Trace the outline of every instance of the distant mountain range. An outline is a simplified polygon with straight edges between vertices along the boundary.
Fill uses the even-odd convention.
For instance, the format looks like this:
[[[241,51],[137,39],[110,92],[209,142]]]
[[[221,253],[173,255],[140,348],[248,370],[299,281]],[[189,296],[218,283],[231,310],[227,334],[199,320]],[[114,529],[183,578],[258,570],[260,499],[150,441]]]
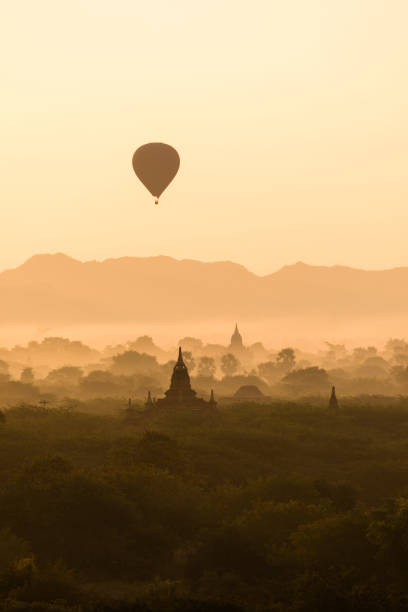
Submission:
[[[128,257],[83,263],[62,254],[35,255],[19,267],[0,273],[0,319],[3,325],[12,324],[46,325],[121,324],[128,322],[165,323],[188,321],[223,320],[255,320],[279,317],[327,317],[343,321],[354,318],[405,316],[408,309],[408,268],[398,268],[381,271],[364,271],[341,266],[325,267],[310,266],[300,262],[265,276],[257,276],[241,265],[230,262],[205,263],[191,260],[178,260],[163,256],[146,258]]]

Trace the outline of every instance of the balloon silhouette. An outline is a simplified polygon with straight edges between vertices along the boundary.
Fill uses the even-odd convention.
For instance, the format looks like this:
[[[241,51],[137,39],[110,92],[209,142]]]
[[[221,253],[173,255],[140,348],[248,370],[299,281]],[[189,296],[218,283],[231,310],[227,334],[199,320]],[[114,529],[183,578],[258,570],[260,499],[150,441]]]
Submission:
[[[176,150],[169,145],[162,143],[148,143],[140,147],[135,151],[132,161],[133,168],[138,178],[148,190],[155,198],[155,204],[158,204],[158,200],[160,196],[174,178],[178,171],[180,164],[180,158]]]

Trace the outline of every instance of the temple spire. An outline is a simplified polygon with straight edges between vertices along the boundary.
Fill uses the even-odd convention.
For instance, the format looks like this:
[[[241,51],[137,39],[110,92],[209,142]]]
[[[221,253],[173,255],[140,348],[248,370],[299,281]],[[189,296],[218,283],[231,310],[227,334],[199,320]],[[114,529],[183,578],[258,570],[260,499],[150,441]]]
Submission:
[[[213,389],[211,389],[209,404],[209,405],[211,408],[215,408],[217,406],[217,402],[215,401]]]
[[[179,348],[178,359],[177,363],[180,364],[184,364],[182,353],[182,349],[181,346]]]

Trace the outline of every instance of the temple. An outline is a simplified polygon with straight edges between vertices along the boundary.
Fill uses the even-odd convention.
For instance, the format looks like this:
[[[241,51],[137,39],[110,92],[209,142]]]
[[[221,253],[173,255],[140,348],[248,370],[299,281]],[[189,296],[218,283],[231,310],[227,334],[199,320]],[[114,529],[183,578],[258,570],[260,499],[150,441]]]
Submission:
[[[134,423],[138,421],[138,411],[133,407],[131,398],[129,398],[128,401],[127,407],[125,411],[125,421],[128,423]]]
[[[154,403],[151,396],[151,393],[152,392],[148,391],[148,395],[147,399],[145,403],[145,408],[150,408],[154,406]]]
[[[332,391],[331,396],[329,402],[329,409],[333,411],[333,412],[337,412],[339,408],[334,386],[332,386]]]
[[[174,367],[169,388],[165,393],[165,397],[157,399],[154,405],[158,408],[176,408],[180,407],[195,408],[214,408],[217,406],[212,389],[209,401],[196,397],[196,393],[191,387],[190,378],[187,367],[183,361],[182,350],[180,346],[177,362]],[[147,407],[151,406],[151,397],[149,392],[148,400],[145,405]]]
[[[237,324],[236,324],[234,333],[233,334],[231,338],[230,347],[229,347],[231,351],[241,351],[244,349],[243,340],[238,328]]]

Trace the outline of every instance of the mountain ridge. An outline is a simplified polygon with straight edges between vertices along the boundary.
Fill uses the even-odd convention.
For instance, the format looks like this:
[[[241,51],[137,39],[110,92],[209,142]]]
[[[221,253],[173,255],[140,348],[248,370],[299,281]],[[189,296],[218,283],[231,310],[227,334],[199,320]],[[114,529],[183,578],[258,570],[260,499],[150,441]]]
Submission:
[[[255,274],[242,265],[230,261],[204,262],[191,259],[178,260],[169,256],[109,258],[101,261],[94,260],[82,262],[62,253],[34,255],[20,266],[0,272],[0,318],[5,324],[30,321],[37,325],[50,324],[75,324],[139,322],[161,322],[227,319],[254,320],[281,317],[331,317],[340,321],[352,318],[405,315],[408,302],[408,267],[400,267],[387,270],[362,270],[345,266],[314,266],[301,262],[284,266],[275,272],[262,276]]]
[[[95,259],[83,261],[60,252],[55,253],[41,253],[33,255],[18,266],[0,271],[0,276],[5,273],[28,267],[35,263],[48,260],[58,261],[63,261],[81,265],[96,264],[101,265],[114,262],[132,261],[139,262],[165,261],[177,263],[190,263],[207,266],[227,264],[244,270],[258,278],[265,278],[290,270],[308,269],[319,270],[331,270],[360,272],[370,274],[390,272],[403,270],[408,272],[408,266],[395,266],[391,268],[385,268],[372,270],[339,264],[328,265],[330,266],[309,264],[302,261],[298,261],[293,264],[286,264],[274,271],[263,275],[257,274],[242,264],[229,260],[204,261],[188,258],[178,259],[174,257],[165,255],[148,256],[144,257],[138,256],[123,256],[115,258],[111,257],[100,260]]]

